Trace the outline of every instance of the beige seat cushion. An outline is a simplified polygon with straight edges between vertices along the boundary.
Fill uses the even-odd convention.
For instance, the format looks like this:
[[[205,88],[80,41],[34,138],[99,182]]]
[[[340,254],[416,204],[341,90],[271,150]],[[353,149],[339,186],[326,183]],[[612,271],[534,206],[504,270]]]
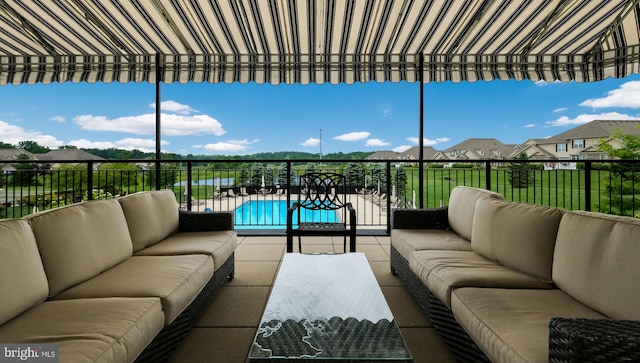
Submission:
[[[87,299],[47,301],[36,306],[0,327],[0,342],[58,344],[60,362],[72,362],[76,363],[93,362],[109,363],[118,362],[132,362],[153,339],[164,326],[164,316],[159,298],[105,298],[103,299]]]
[[[547,282],[552,282],[552,264],[555,243],[558,229],[563,212],[561,209],[538,205],[500,201],[492,199],[482,199],[477,201],[472,234],[471,245],[474,251],[488,259],[495,260],[508,267],[534,276]]]
[[[23,220],[2,220],[0,224],[0,325],[33,306],[45,300],[48,295],[48,284],[34,236],[28,223]]]
[[[228,229],[223,231],[214,231],[192,232],[179,233],[172,235],[159,243],[150,246],[137,252],[135,255],[173,255],[196,254],[207,254],[213,256],[214,264],[216,270],[223,264],[234,251],[238,244],[236,232]]]
[[[485,189],[462,186],[457,186],[452,190],[449,201],[448,208],[448,221],[451,228],[464,238],[470,241],[472,236],[472,229],[476,203],[479,199],[490,198],[500,200],[505,200],[502,195]]]
[[[430,251],[418,251],[413,253],[409,261],[410,268],[436,297],[448,307],[451,307],[451,293],[453,289],[460,287],[482,287],[515,288],[549,289],[553,286],[527,274],[512,270],[496,262],[488,260],[471,251],[454,251],[432,250]]]
[[[559,289],[547,290],[525,289],[467,288],[459,288],[452,292],[451,309],[456,319],[488,357],[493,362],[515,363],[520,362],[548,362],[549,321],[553,317],[565,317],[601,319],[606,317],[578,302]]]
[[[579,212],[566,212],[562,219],[558,233],[553,264],[553,279],[559,287],[575,298],[594,309],[615,319],[640,320],[640,247],[639,243],[640,229],[640,220],[636,218],[613,216],[599,213]]]
[[[27,218],[33,229],[48,279],[50,297],[62,290],[89,279],[125,260],[132,255],[132,244],[127,225],[122,209],[117,201],[112,199],[87,202],[54,209],[35,214]]]
[[[430,250],[434,249],[471,251],[471,247],[470,242],[457,234],[449,230],[431,229],[392,229],[390,239],[391,243],[402,256],[408,260],[411,253],[420,250]]]
[[[124,212],[127,222],[133,245],[133,251],[135,252],[155,243],[159,242],[172,234],[177,232],[179,227],[179,214],[178,205],[175,195],[171,190],[165,189],[166,190],[140,192],[118,198]]]
[[[57,300],[68,299],[112,297],[160,297],[167,324],[171,323],[196,297],[213,275],[214,269],[212,257],[205,255],[182,255],[180,256],[135,256],[107,271],[87,281],[62,292],[53,298]]]

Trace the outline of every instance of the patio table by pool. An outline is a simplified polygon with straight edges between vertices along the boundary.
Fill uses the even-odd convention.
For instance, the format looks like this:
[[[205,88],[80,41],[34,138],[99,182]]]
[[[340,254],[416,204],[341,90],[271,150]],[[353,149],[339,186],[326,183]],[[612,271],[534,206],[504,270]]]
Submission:
[[[363,253],[324,255],[286,254],[283,260],[249,355],[251,362],[288,360],[311,361],[321,360],[340,361],[393,361],[402,362],[411,361],[412,357],[407,347],[366,258]]]

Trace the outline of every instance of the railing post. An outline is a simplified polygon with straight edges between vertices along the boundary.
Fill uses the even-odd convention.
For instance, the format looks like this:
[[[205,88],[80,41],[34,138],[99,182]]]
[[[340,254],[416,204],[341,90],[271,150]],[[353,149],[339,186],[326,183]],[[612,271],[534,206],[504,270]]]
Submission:
[[[186,203],[188,212],[192,210],[192,164],[189,160],[187,163],[187,182],[186,180],[187,185],[185,187],[187,191],[187,195],[186,196],[187,200]]]
[[[591,187],[592,179],[591,181],[592,162],[590,161],[585,161],[585,210],[587,211],[591,211]]]
[[[387,225],[386,229],[386,233],[390,233],[391,229],[391,202],[392,190],[393,188],[391,184],[391,162],[387,161],[386,164],[386,177],[387,191],[386,206],[387,210],[386,217],[387,218],[386,225]]]
[[[485,164],[485,178],[486,188],[487,190],[491,190],[491,163],[490,161],[486,161]]]
[[[93,161],[88,161],[87,164],[87,199],[89,200],[93,200]]]
[[[291,205],[291,191],[292,165],[291,161],[287,161],[286,164],[286,179],[287,177],[286,184],[286,189],[287,191],[286,196],[287,206],[285,207],[289,208]]]

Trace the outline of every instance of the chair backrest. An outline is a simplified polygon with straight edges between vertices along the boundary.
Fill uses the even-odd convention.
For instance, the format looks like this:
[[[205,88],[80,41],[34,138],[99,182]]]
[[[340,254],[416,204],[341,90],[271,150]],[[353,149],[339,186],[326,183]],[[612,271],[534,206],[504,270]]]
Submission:
[[[312,172],[300,176],[300,187],[298,195],[298,201],[301,207],[310,210],[336,210],[346,207],[346,192],[345,179],[344,175],[330,172]]]

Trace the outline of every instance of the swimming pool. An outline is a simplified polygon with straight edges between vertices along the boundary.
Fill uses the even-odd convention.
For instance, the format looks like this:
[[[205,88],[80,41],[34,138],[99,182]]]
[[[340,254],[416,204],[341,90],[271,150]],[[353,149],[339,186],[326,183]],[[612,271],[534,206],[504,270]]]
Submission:
[[[286,201],[253,200],[244,203],[235,209],[235,229],[257,228],[264,229],[279,229],[286,228],[286,221],[287,205]],[[303,222],[311,221],[320,222],[338,222],[338,217],[336,211],[329,210],[315,211],[305,210],[305,213],[300,217]],[[294,224],[297,220],[297,211],[294,215]],[[296,201],[291,201],[292,204]]]

